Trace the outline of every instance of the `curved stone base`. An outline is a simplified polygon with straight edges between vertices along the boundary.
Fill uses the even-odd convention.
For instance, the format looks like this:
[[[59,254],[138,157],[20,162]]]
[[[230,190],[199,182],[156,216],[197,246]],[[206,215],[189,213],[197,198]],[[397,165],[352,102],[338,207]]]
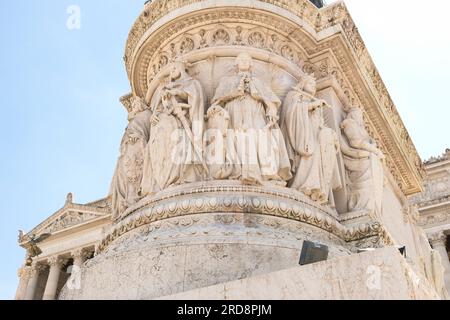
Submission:
[[[349,254],[345,242],[321,229],[283,218],[249,214],[227,214],[204,214],[170,219],[139,228],[114,242],[107,250],[87,263],[82,271],[81,290],[71,290],[66,287],[60,295],[60,299],[150,299],[234,280],[246,278],[292,267],[298,266],[302,244],[304,239],[320,242],[330,247],[330,258]]]
[[[236,280],[251,277],[298,266],[303,241],[308,240],[329,246],[329,259],[351,254],[355,246],[354,241],[380,240],[384,230],[377,222],[348,227],[341,224],[334,209],[318,205],[300,193],[287,188],[272,186],[245,186],[237,182],[213,182],[215,181],[174,187],[158,194],[144,199],[126,212],[123,217],[108,233],[100,245],[96,257],[85,264],[81,271],[81,289],[71,290],[67,285],[62,291],[59,299],[151,299]]]

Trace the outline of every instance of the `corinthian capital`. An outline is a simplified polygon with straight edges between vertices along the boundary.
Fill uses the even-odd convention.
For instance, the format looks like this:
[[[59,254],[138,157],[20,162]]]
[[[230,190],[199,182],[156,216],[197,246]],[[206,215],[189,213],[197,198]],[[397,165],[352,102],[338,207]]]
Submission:
[[[40,262],[33,262],[33,263],[30,268],[29,266],[28,272],[32,275],[33,274],[38,274],[46,270],[47,266],[44,264]]]
[[[82,248],[79,248],[70,253],[75,262],[82,263],[88,259],[90,255],[90,252]]]
[[[57,267],[61,268],[64,264],[66,261],[66,260],[57,256],[52,256],[54,257],[51,257],[47,260],[48,264],[52,267]]]
[[[447,236],[445,235],[443,231],[442,231],[434,233],[428,235],[429,240],[433,247],[444,246],[446,245]]]
[[[32,273],[32,267],[26,266],[25,267],[21,267],[18,271],[18,277],[21,279],[26,279],[30,277]]]

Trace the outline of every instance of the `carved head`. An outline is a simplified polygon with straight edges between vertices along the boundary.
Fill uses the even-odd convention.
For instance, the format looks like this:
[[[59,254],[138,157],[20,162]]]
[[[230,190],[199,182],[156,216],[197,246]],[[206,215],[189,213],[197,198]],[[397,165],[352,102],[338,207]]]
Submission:
[[[316,94],[317,89],[316,84],[316,80],[312,74],[305,74],[300,80],[298,84],[295,89],[301,91],[303,91],[313,96]]]
[[[170,79],[173,81],[177,80],[186,76],[187,76],[187,66],[186,62],[179,60],[177,60],[173,62],[170,69]]]
[[[362,109],[358,107],[352,107],[348,113],[347,118],[353,120],[362,126],[364,126],[364,118]]]
[[[146,110],[148,108],[144,100],[141,98],[137,96],[133,96],[131,100],[131,109],[129,113],[129,120],[132,120],[135,116],[141,112]]]
[[[236,59],[236,66],[237,66],[239,71],[242,72],[249,72],[251,69],[253,60],[251,56],[247,53],[244,52],[244,53],[239,54],[237,58]]]

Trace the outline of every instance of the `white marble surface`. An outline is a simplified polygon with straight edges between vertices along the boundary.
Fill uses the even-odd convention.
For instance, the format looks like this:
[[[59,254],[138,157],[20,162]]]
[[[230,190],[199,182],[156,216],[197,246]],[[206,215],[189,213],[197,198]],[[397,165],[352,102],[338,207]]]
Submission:
[[[126,235],[117,241],[105,252],[97,256],[82,268],[81,290],[64,289],[59,299],[149,299],[259,275],[297,266],[304,238],[330,246],[330,258],[351,254],[345,242],[321,229],[287,219],[254,215],[253,218],[243,214],[206,214],[196,216],[190,220],[186,218],[178,218],[153,224],[150,229],[144,227]]]
[[[248,299],[253,300],[270,299],[344,299],[348,300],[357,299],[373,300],[386,299],[402,300],[429,299],[440,299],[435,290],[423,279],[414,272],[395,248],[388,248],[375,251],[335,259],[301,267],[297,267],[250,278],[199,289],[161,298],[161,300],[171,299],[175,300],[192,299],[196,300],[211,299],[221,299],[235,300]]]

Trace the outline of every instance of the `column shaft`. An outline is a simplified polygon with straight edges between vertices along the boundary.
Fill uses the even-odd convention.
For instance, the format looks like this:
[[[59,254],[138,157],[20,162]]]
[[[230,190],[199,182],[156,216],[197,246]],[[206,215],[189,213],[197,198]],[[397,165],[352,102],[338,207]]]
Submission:
[[[51,265],[49,274],[44,293],[43,300],[55,300],[61,271],[61,265],[59,261],[51,261]]]
[[[15,300],[22,300],[25,298],[27,285],[28,285],[29,277],[29,267],[24,267],[19,270],[18,274],[20,281],[19,279],[19,284],[16,293]]]
[[[31,275],[26,287],[25,301],[26,300],[34,300],[37,285],[39,277],[39,268],[35,266],[36,267],[33,267],[31,271]]]

